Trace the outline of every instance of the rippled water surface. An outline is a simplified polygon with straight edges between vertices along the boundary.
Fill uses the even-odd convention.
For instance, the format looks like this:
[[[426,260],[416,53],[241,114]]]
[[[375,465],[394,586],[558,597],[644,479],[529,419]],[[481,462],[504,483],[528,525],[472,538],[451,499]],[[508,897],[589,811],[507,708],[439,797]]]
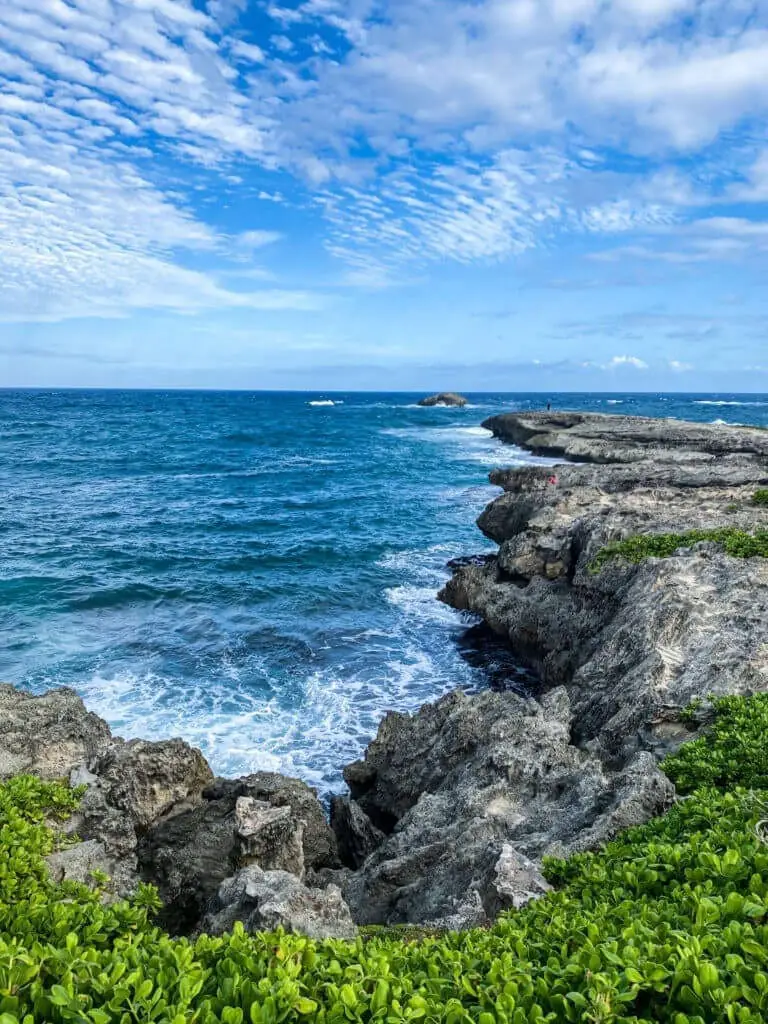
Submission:
[[[467,409],[416,408],[414,396],[188,392],[0,391],[0,608],[0,678],[35,689],[70,684],[124,736],[181,736],[201,746],[217,771],[232,774],[264,767],[299,775],[326,792],[340,787],[340,766],[359,754],[387,708],[409,710],[457,685],[474,688],[486,685],[490,675],[467,630],[471,623],[434,600],[450,558],[491,548],[474,526],[474,518],[496,491],[486,480],[492,466],[532,461],[528,455],[497,443],[479,423],[496,410],[541,408],[548,398],[561,407],[768,425],[768,396],[474,395]],[[491,677],[498,679],[498,652],[491,652]]]

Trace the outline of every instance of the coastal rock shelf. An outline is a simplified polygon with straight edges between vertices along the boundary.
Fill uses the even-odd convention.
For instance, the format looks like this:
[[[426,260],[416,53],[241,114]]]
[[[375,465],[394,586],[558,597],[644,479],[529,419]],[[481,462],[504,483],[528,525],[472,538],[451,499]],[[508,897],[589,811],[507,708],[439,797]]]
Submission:
[[[658,760],[699,728],[707,715],[680,716],[693,698],[768,689],[768,558],[729,556],[718,539],[667,544],[667,557],[607,558],[606,546],[637,536],[722,531],[753,538],[768,529],[768,508],[755,497],[768,483],[768,431],[625,417],[545,413],[494,417],[484,424],[499,438],[551,458],[556,464],[493,471],[490,479],[504,490],[480,515],[479,528],[500,546],[496,556],[458,560],[440,598],[454,607],[476,613],[540,674],[539,701],[502,689],[469,696],[457,690],[413,715],[388,713],[363,758],[344,769],[350,795],[334,798],[329,822],[315,792],[299,780],[262,772],[234,780],[216,778],[200,753],[179,739],[155,743],[121,740],[67,688],[37,697],[0,685],[0,779],[25,772],[84,786],[79,810],[65,827],[83,841],[48,858],[53,878],[88,881],[95,870],[110,875],[113,895],[130,894],[142,880],[156,884],[163,899],[162,923],[173,932],[223,931],[239,919],[251,930],[280,926],[317,937],[354,935],[358,925],[408,923],[448,929],[480,925],[549,891],[539,866],[542,857],[590,849],[661,812],[675,799],[672,783],[658,770]]]
[[[573,711],[572,739],[580,748],[594,750],[606,764],[621,768],[639,750],[663,753],[684,737],[678,711],[696,697],[768,689],[768,559],[731,557],[714,541],[682,546],[671,557],[642,559],[638,564],[614,557],[596,569],[595,558],[607,545],[628,538],[725,530],[753,535],[768,530],[768,510],[754,496],[768,481],[768,431],[720,425],[577,413],[494,416],[483,424],[501,439],[540,455],[567,460],[558,465],[495,470],[489,478],[505,491],[479,516],[478,527],[500,546],[495,558],[457,568],[440,596],[449,605],[477,613],[539,670],[545,689],[565,684]]]

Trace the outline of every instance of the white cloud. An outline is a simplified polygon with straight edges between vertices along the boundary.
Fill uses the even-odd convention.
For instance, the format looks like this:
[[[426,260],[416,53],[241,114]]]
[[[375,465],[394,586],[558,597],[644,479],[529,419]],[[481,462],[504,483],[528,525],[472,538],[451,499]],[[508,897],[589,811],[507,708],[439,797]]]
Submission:
[[[764,68],[768,65],[768,6],[761,0],[308,0],[298,6],[266,5],[275,33],[250,37],[239,0],[128,0],[7,0],[0,8],[0,71],[7,83],[0,101],[1,263],[5,308],[18,315],[44,304],[46,316],[74,308],[68,293],[79,273],[83,305],[117,310],[148,302],[175,308],[314,301],[302,293],[249,299],[219,285],[215,274],[189,270],[186,254],[210,253],[210,261],[274,241],[275,232],[254,228],[235,242],[206,226],[185,203],[183,183],[162,184],[183,163],[221,171],[235,190],[252,166],[299,175],[309,186],[328,225],[327,249],[347,267],[347,282],[375,286],[411,278],[418,263],[504,259],[546,242],[562,231],[633,235],[630,244],[596,255],[602,260],[642,259],[677,264],[736,259],[763,246],[764,228],[745,218],[706,218],[690,229],[682,225],[711,194],[714,183],[674,166],[674,158],[768,113]],[[768,197],[768,154],[757,145],[733,167],[722,197],[757,203]],[[614,143],[629,155],[623,172],[608,169],[598,147]],[[282,202],[283,192],[258,189],[262,198]]]
[[[281,233],[276,231],[262,230],[250,230],[240,233],[236,238],[236,243],[243,248],[248,249],[254,249],[263,247],[272,244],[277,241],[282,237]]]
[[[644,361],[636,356],[624,355],[613,356],[610,361],[602,366],[603,369],[615,369],[623,367],[630,367],[636,369],[643,370],[648,369],[648,364]]]
[[[693,364],[673,359],[669,359],[668,364],[670,369],[676,372],[684,372],[694,369]]]

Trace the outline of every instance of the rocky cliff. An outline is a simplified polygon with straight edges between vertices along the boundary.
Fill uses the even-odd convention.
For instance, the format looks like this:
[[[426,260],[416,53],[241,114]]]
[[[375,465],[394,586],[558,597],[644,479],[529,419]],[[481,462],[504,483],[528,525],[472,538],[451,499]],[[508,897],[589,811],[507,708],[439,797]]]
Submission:
[[[546,688],[565,684],[573,707],[572,739],[583,749],[594,749],[607,764],[622,765],[638,750],[661,752],[681,738],[676,712],[694,698],[712,694],[768,688],[768,559],[730,557],[717,542],[683,543],[671,557],[642,559],[638,565],[616,557],[594,572],[597,554],[612,542],[639,536],[730,530],[751,534],[768,529],[768,508],[755,502],[755,493],[768,482],[768,431],[675,421],[576,413],[495,416],[484,424],[498,437],[535,453],[563,460],[563,464],[494,471],[490,479],[505,492],[488,506],[477,521],[480,529],[500,546],[497,556],[483,564],[459,568],[440,596],[447,604],[476,613],[538,667]]]
[[[141,880],[156,883],[165,903],[163,922],[174,932],[223,931],[240,919],[252,930],[284,927],[316,936],[352,936],[358,924],[418,923],[440,928],[477,926],[548,891],[538,866],[541,856],[589,849],[662,811],[674,798],[673,786],[657,767],[658,759],[700,725],[679,715],[694,697],[768,689],[768,559],[728,555],[721,538],[666,540],[665,558],[604,558],[606,546],[634,537],[728,531],[741,555],[752,550],[742,542],[768,529],[768,509],[754,498],[768,482],[768,431],[572,413],[497,416],[485,423],[501,439],[551,457],[555,464],[495,471],[490,478],[504,490],[480,516],[479,527],[500,546],[495,557],[461,561],[440,597],[454,607],[478,614],[538,670],[542,683],[538,701],[509,692],[453,693],[411,715],[388,714],[362,759],[344,770],[350,793],[332,801],[330,824],[315,793],[300,781],[265,772],[234,780],[216,779],[200,753],[179,740],[156,743],[119,740],[69,689],[35,697],[0,686],[0,778],[26,772],[85,786],[80,810],[67,827],[84,841],[49,858],[53,877],[89,880],[96,869],[111,875],[111,894],[130,893]]]

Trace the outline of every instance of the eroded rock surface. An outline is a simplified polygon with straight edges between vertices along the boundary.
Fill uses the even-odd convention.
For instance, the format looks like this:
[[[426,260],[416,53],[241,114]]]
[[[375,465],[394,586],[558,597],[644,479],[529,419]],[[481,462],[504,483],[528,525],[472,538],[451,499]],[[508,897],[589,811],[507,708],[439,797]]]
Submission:
[[[279,870],[265,871],[254,865],[244,869],[222,884],[210,911],[202,921],[201,931],[215,935],[230,931],[236,921],[242,921],[247,931],[273,931],[278,928],[306,935],[314,939],[337,938],[353,939],[358,932],[339,889],[334,884],[322,889],[306,887],[294,874]]]
[[[536,702],[508,693],[486,693],[471,697],[456,691],[412,716],[387,715],[364,760],[346,770],[354,798],[376,819],[395,818],[390,834],[344,885],[344,894],[358,921],[365,923],[413,922],[455,927],[487,923],[502,909],[516,906],[548,889],[544,880],[529,859],[552,853],[557,855],[606,842],[623,826],[640,823],[670,804],[674,790],[650,756],[641,755],[622,771],[608,772],[597,755],[579,749],[570,742],[573,713],[564,687]],[[517,882],[508,868],[517,856]],[[499,884],[500,873],[508,882]]]
[[[344,916],[337,888],[328,898],[314,888],[303,905],[295,894],[305,892],[300,880],[307,866],[317,875],[340,868],[335,837],[315,792],[299,780],[263,772],[236,780],[215,779],[201,752],[180,740],[126,742],[112,735],[105,722],[88,712],[74,691],[63,689],[36,696],[0,685],[0,777],[29,772],[47,779],[68,779],[71,785],[86,787],[78,809],[61,829],[84,840],[48,857],[49,872],[56,881],[73,880],[91,884],[104,873],[110,877],[105,899],[132,894],[141,879],[156,884],[165,903],[161,921],[174,932],[194,931],[224,882],[246,866],[263,870],[267,883],[288,871],[294,872],[297,886],[292,904],[283,880],[279,886],[287,924],[300,929],[304,912],[311,927],[332,929],[333,912]],[[310,910],[314,905],[317,920],[313,925]],[[341,932],[350,932],[345,918]]]
[[[642,748],[661,752],[679,742],[686,732],[674,722],[676,711],[698,695],[765,689],[768,683],[768,559],[733,559],[714,544],[700,544],[663,559],[649,559],[636,566],[616,559],[594,575],[589,569],[599,550],[608,542],[644,533],[683,533],[689,530],[734,527],[748,531],[768,528],[768,512],[751,501],[755,489],[768,483],[768,431],[627,417],[574,414],[507,414],[485,422],[499,437],[543,454],[585,462],[494,471],[490,479],[505,490],[481,515],[477,525],[500,546],[496,559],[458,567],[441,596],[447,603],[476,613],[538,667],[546,687],[567,684],[574,712],[573,738],[581,745],[597,744],[603,757],[620,765]]]
[[[33,774],[45,779],[66,778],[72,769],[79,765],[89,763],[107,750],[112,741],[111,733],[106,723],[97,716],[86,711],[79,696],[69,688],[56,689],[38,698],[18,690],[10,685],[0,683],[0,778],[7,778],[20,774]]]

